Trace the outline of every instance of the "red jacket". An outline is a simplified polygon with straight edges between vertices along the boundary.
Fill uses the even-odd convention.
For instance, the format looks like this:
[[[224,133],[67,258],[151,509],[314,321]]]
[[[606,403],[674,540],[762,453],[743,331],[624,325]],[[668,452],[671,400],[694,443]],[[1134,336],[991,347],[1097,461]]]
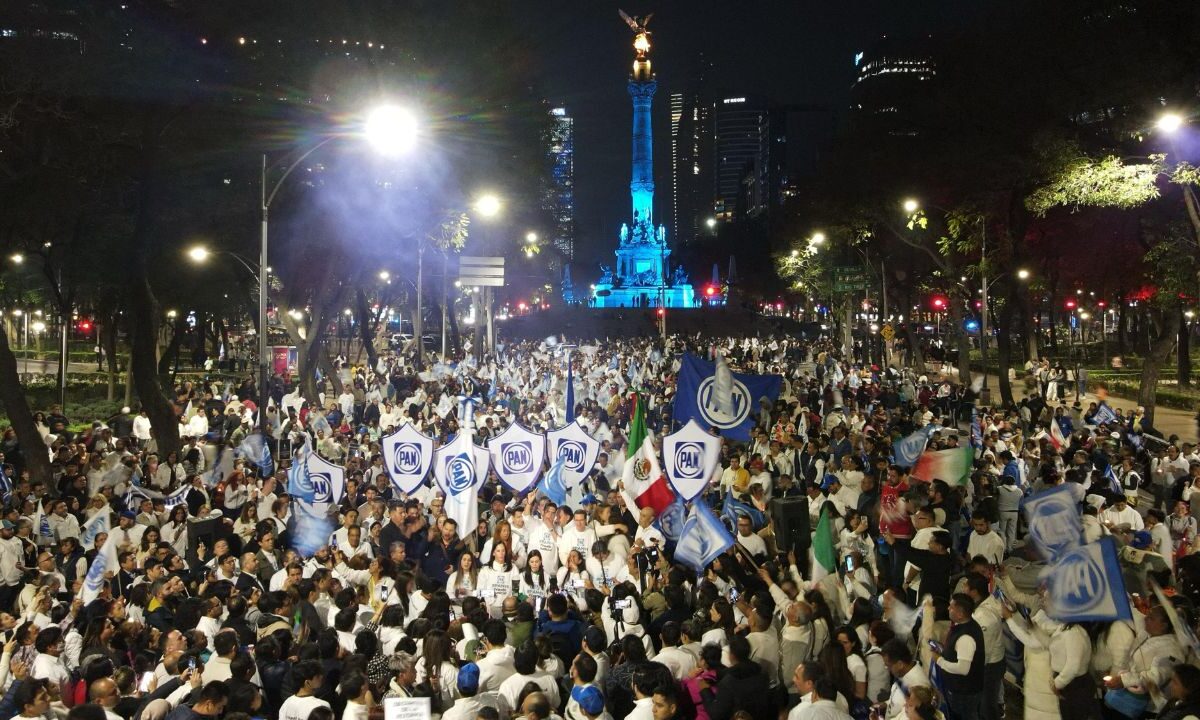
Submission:
[[[894,485],[884,482],[880,491],[880,513],[879,522],[880,532],[890,531],[895,537],[904,539],[911,538],[914,533],[914,529],[907,513],[903,498],[908,489],[908,484],[904,482]]]

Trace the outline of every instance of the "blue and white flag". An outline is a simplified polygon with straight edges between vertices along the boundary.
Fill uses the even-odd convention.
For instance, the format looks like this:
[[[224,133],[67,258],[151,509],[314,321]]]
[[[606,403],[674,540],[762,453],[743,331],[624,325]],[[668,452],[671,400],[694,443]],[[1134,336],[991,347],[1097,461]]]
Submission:
[[[685,501],[691,501],[703,493],[720,466],[721,439],[707,432],[692,419],[677,432],[664,436],[662,450],[664,471],[673,489]]]
[[[1117,417],[1114,411],[1108,406],[1106,402],[1101,402],[1092,417],[1093,424],[1098,425],[1110,424],[1117,422]]]
[[[115,574],[119,569],[119,564],[117,554],[117,544],[114,535],[110,533],[104,544],[93,560],[83,581],[80,593],[80,599],[85,606],[95,600],[101,592],[106,581],[106,573],[111,572]]]
[[[574,385],[572,367],[568,354],[567,365],[567,372],[565,402],[566,407],[565,410],[566,422],[573,423],[575,419],[575,408]]]
[[[106,509],[96,514],[81,527],[81,532],[80,543],[81,547],[88,549],[92,548],[97,537],[102,533],[109,533],[111,530],[110,512]]]
[[[187,495],[191,487],[190,485],[185,485],[171,493],[164,498],[164,506],[168,511],[172,508],[178,505],[186,505],[186,501]]]
[[[491,456],[491,464],[502,483],[514,493],[519,494],[524,492],[535,484],[540,473],[545,455],[546,437],[542,434],[533,432],[513,421],[504,432],[488,441],[488,449]]]
[[[1111,461],[1105,469],[1104,476],[1109,484],[1109,491],[1114,494],[1119,496],[1124,495],[1124,491],[1112,465]]]
[[[210,488],[216,487],[218,483],[233,471],[235,462],[235,453],[233,449],[225,446],[222,450],[218,460],[210,471],[204,475],[205,484]]]
[[[436,450],[434,456],[434,476],[439,488],[445,494],[444,507],[447,516],[456,522],[460,540],[475,531],[478,522],[478,492],[487,477],[490,456],[486,448],[475,447],[468,432],[459,432],[451,442]]]
[[[53,533],[50,526],[48,514],[44,510],[43,502],[39,500],[34,519],[34,524],[40,537],[49,540],[53,540]]]
[[[1079,502],[1066,483],[1036,494],[1024,500],[1023,507],[1029,530],[1029,538],[1045,560],[1050,561],[1084,543]]]
[[[274,473],[274,466],[269,447],[261,432],[254,432],[244,438],[238,449],[238,454],[256,467],[261,477],[268,477]]]
[[[131,484],[123,498],[123,502],[126,509],[135,512],[140,505],[142,499],[152,499],[150,495],[139,486],[135,484]]]
[[[970,432],[970,443],[973,448],[978,449],[983,448],[983,442],[981,421],[976,407],[972,407],[972,416]]]
[[[334,508],[341,500],[345,492],[345,470],[326,461],[314,452],[306,452],[295,459],[288,473],[288,492],[295,500],[293,507],[295,523],[292,539],[297,551],[306,557],[311,556],[322,546],[334,529]]]
[[[566,503],[568,490],[564,476],[565,458],[560,457],[550,468],[546,474],[539,489],[552,501],[559,506]]]
[[[12,489],[12,484],[10,479],[0,468],[0,499],[7,503],[11,497]]]
[[[381,439],[381,445],[385,468],[395,488],[406,495],[413,494],[424,482],[433,463],[434,440],[418,431],[411,423],[405,423],[395,432]]]
[[[766,524],[766,517],[764,513],[752,505],[735,499],[731,491],[727,491],[725,498],[722,505],[721,516],[729,519],[735,528],[738,517],[743,515],[749,517],[754,531],[761,530]]]
[[[772,405],[778,397],[782,384],[782,377],[777,375],[755,375],[729,372],[727,392],[717,393],[717,365],[690,354],[684,354],[677,378],[677,391],[673,412],[673,419],[681,425],[693,419],[704,428],[715,427],[722,436],[734,440],[749,441],[749,433],[754,424],[752,413],[757,412],[759,399],[766,398]]]
[[[914,468],[926,447],[930,436],[936,428],[933,424],[928,424],[908,436],[893,443],[893,455],[895,464],[902,467]]]
[[[313,455],[310,453],[305,453],[294,460],[288,471],[288,481],[287,492],[292,498],[310,503],[314,502],[315,496],[314,489],[309,479],[308,472],[308,458]]]
[[[693,502],[682,528],[675,552],[675,559],[693,568],[698,574],[704,572],[705,568],[734,544],[734,538],[703,502]]]
[[[682,534],[687,514],[687,510],[682,499],[676,495],[675,501],[658,515],[654,522],[669,544],[678,542]]]
[[[1042,572],[1041,579],[1047,583],[1047,615],[1063,623],[1097,621],[1131,620],[1131,611],[1119,562],[1115,541],[1110,535],[1091,543],[1082,545],[1059,556],[1056,562]]]

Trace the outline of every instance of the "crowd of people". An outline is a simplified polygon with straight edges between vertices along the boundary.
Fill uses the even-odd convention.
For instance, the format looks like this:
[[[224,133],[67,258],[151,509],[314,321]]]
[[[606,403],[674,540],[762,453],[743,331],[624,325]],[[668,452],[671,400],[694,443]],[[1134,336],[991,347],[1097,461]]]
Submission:
[[[984,407],[970,385],[908,369],[863,366],[841,357],[831,343],[778,337],[708,340],[674,337],[560,346],[554,342],[508,344],[481,363],[427,362],[402,354],[322,378],[319,397],[305,401],[291,380],[276,376],[262,399],[252,380],[176,387],[182,449],[163,454],[147,414],[126,411],[77,433],[58,407],[38,416],[47,448],[20,448],[9,433],[3,446],[4,502],[0,530],[0,718],[302,720],[383,717],[391,699],[426,698],[433,715],[449,720],[845,719],[1184,718],[1200,715],[1200,675],[1191,632],[1196,620],[1200,451],[1192,442],[1161,437],[1136,410],[1072,404],[1052,373],[1037,372],[1029,397],[1014,407]],[[653,507],[638,507],[622,486],[633,390],[640,396],[654,443],[672,430],[676,373],[683,353],[722,354],[735,371],[783,376],[779,399],[757,404],[749,442],[724,441],[719,472],[699,502],[722,516],[736,542],[705,568],[678,563]],[[380,439],[407,422],[444,444],[465,427],[482,446],[515,421],[536,432],[562,426],[570,414],[603,448],[573,508],[535,490],[513,496],[491,475],[481,493],[478,526],[459,529],[432,482],[407,496],[393,486],[380,453]],[[1057,621],[1021,507],[1026,498],[1063,484],[1078,484],[1085,543],[1113,537],[1133,611],[1128,621]],[[287,466],[297,448],[310,448],[348,472],[333,531],[311,555],[298,552]],[[974,460],[967,478],[918,476],[897,458],[894,442],[924,429],[930,450],[971,446]],[[222,452],[255,432],[262,412],[267,413],[275,473],[243,459],[216,475]],[[108,568],[98,597],[82,602],[83,582],[110,534],[117,539],[119,568]],[[837,570],[822,573],[810,550],[819,528],[832,534]],[[47,450],[54,476],[30,477],[21,456]],[[477,397],[472,419],[459,418],[461,394]],[[782,529],[778,510],[807,506]],[[91,519],[107,514],[110,530],[90,534]]]

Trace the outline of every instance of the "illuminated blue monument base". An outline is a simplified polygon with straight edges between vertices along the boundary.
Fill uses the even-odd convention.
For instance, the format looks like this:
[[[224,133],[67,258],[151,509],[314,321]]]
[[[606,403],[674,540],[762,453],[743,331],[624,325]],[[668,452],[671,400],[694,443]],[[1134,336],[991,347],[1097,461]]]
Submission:
[[[696,306],[694,292],[685,272],[678,267],[671,273],[668,261],[670,253],[666,240],[666,228],[653,222],[654,183],[653,178],[651,107],[657,84],[650,70],[648,33],[643,24],[634,27],[636,36],[634,45],[637,55],[628,87],[633,109],[631,197],[632,203],[632,223],[621,225],[615,270],[602,265],[602,276],[595,286],[592,303],[596,307],[666,307],[683,308]]]

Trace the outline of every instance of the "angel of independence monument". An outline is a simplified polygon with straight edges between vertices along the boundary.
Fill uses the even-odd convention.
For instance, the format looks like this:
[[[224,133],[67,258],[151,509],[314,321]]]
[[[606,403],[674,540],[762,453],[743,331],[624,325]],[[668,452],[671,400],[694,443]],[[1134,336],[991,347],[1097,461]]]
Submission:
[[[655,227],[653,217],[654,194],[651,107],[657,84],[651,69],[649,32],[646,27],[651,15],[641,18],[631,18],[622,11],[621,15],[636,34],[633,45],[636,55],[628,85],[633,111],[632,138],[632,170],[630,186],[632,205],[632,223],[621,225],[615,270],[602,265],[602,276],[595,286],[593,306],[602,308],[623,307],[692,307],[695,301],[693,289],[681,267],[670,272],[668,261],[670,253],[666,240],[666,228],[662,225]]]

